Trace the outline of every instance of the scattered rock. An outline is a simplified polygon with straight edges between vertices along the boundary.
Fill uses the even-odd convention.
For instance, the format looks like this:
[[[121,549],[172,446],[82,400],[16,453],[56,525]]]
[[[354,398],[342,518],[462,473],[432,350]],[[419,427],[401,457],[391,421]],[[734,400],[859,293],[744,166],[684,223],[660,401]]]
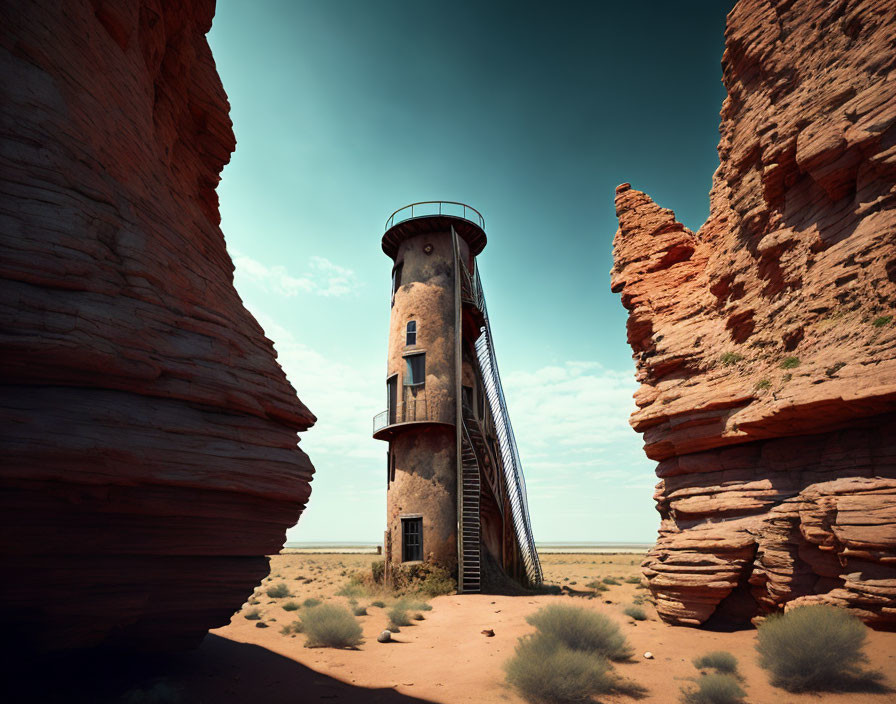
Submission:
[[[255,625],[256,628],[269,628],[268,624],[262,621],[257,621]]]
[[[651,660],[649,659],[654,659],[654,655],[649,651],[648,651],[644,653],[643,657],[646,659]]]
[[[392,641],[392,632],[389,630],[383,630],[377,637],[377,641],[381,643],[387,643]]]
[[[485,635],[487,637],[494,637],[495,633],[493,629],[486,629],[481,631],[481,634]]]

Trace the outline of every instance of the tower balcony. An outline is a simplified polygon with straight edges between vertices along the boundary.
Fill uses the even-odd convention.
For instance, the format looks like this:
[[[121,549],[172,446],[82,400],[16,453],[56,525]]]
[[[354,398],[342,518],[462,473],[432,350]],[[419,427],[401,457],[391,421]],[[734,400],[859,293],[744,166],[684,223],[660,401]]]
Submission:
[[[474,256],[478,255],[485,247],[487,240],[484,228],[484,218],[474,207],[459,202],[445,201],[426,201],[411,204],[397,210],[387,219],[382,240],[382,250],[394,260],[403,241],[415,235],[431,232],[448,231],[453,227],[459,236],[465,240]]]
[[[424,391],[418,391],[417,396],[408,398],[377,414],[373,418],[373,439],[388,440],[398,432],[410,426],[422,424],[438,424],[454,426],[454,405],[446,399],[428,399]]]

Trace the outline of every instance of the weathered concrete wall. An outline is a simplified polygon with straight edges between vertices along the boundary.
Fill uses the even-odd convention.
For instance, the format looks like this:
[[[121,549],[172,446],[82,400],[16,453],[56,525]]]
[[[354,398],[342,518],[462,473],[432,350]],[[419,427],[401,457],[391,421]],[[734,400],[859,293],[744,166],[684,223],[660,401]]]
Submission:
[[[457,509],[455,431],[453,426],[427,425],[402,432],[392,441],[392,451],[395,457],[395,476],[388,493],[388,530],[392,533],[392,564],[400,564],[402,557],[401,515],[420,514],[423,519],[423,556],[454,570],[457,566]]]

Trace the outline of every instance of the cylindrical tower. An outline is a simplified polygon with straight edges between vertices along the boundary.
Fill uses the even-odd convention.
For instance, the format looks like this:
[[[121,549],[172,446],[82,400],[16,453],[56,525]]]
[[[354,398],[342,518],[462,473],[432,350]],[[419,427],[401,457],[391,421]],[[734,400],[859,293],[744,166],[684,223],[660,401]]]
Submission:
[[[383,251],[393,259],[391,312],[386,373],[387,410],[374,419],[374,438],[388,441],[387,472],[387,524],[384,553],[389,569],[406,562],[433,561],[457,574],[458,556],[459,434],[460,356],[462,325],[458,260],[468,267],[487,242],[480,213],[459,203],[434,202],[414,204],[395,212],[387,222],[382,242]]]

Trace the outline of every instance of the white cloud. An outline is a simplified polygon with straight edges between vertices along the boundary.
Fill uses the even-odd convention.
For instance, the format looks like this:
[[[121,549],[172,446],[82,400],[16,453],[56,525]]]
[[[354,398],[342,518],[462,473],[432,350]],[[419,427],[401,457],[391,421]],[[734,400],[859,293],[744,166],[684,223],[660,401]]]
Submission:
[[[235,277],[239,290],[243,281],[251,281],[264,289],[280,295],[289,297],[304,293],[327,297],[340,297],[352,294],[362,285],[353,270],[339,266],[323,257],[315,256],[310,257],[307,272],[299,277],[291,276],[283,265],[268,266],[240,252],[234,252],[232,257],[236,268]]]

